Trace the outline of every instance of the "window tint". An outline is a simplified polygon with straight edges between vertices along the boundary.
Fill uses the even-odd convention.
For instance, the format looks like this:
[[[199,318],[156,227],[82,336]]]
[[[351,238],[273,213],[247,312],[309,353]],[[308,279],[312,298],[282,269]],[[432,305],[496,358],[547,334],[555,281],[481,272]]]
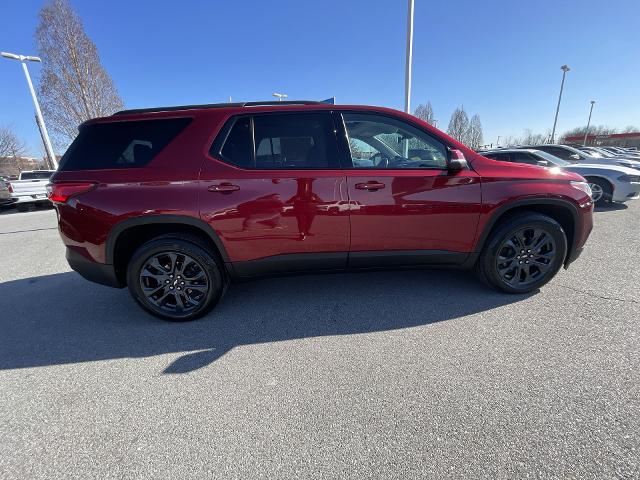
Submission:
[[[332,118],[330,112],[314,113],[259,115],[254,116],[254,135],[256,148],[255,169],[311,169],[338,168],[338,154]]]
[[[506,162],[510,161],[510,158],[508,153],[490,153],[483,156],[485,156],[492,159],[500,161],[504,161]]]
[[[551,147],[546,146],[542,147],[535,147],[541,150],[549,153],[559,158],[566,160],[576,160],[571,157],[571,152],[562,148],[556,147]]]
[[[538,159],[532,156],[526,152],[511,152],[510,157],[512,162],[523,163],[535,165],[539,164],[538,163]]]
[[[242,168],[269,169],[312,169],[339,168],[339,157],[331,112],[315,113],[269,114],[242,117],[236,120],[220,152],[226,161]],[[211,154],[215,155],[218,142],[213,143]]]
[[[34,171],[32,172],[23,172],[21,173],[19,178],[22,180],[48,179],[52,176],[53,172],[45,171]]]
[[[426,133],[408,124],[392,118],[374,114],[344,113],[343,117],[349,140],[353,168],[383,168],[400,169],[404,168],[415,169],[445,169],[447,165],[447,151],[445,145]],[[366,158],[363,158],[362,152],[374,152]]]
[[[242,168],[251,168],[253,160],[251,140],[251,124],[250,117],[244,117],[236,120],[227,138],[221,151],[222,156],[229,162]]]
[[[135,121],[90,124],[81,127],[80,132],[61,160],[59,170],[63,171],[76,170],[86,170],[139,167],[146,165],[179,133],[190,123],[191,119],[187,118]]]

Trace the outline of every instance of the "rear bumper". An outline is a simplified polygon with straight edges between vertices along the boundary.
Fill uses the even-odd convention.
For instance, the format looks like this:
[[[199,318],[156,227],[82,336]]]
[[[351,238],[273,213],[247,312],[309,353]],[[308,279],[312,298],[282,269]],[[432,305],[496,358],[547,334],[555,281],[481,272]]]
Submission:
[[[73,250],[67,247],[66,252],[66,258],[71,268],[87,280],[104,285],[117,288],[122,288],[123,286],[118,280],[114,266],[109,264],[101,264],[90,260]]]
[[[45,196],[40,196],[43,194],[35,194],[31,195],[26,195],[16,196],[12,197],[12,201],[17,204],[22,203],[34,203],[45,202],[49,203],[51,201]]]

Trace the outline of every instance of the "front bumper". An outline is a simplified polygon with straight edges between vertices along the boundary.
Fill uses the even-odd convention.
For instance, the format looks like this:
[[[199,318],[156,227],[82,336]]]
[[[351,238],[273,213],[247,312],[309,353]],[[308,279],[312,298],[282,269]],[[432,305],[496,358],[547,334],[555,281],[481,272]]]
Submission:
[[[84,256],[71,248],[67,246],[66,253],[66,258],[71,268],[87,280],[104,285],[116,288],[121,288],[124,286],[118,280],[115,270],[114,265],[98,263],[88,259]]]
[[[640,183],[636,182],[620,182],[615,183],[612,199],[613,202],[623,203],[624,202],[640,198]]]

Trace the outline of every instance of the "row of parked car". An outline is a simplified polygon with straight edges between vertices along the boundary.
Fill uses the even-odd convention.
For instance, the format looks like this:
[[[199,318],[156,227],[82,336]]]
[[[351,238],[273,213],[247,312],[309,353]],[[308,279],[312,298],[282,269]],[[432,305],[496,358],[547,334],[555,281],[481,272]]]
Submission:
[[[600,206],[612,202],[621,203],[640,198],[640,151],[607,146],[601,147],[570,145],[545,144],[532,146],[526,145],[479,151],[485,157],[500,161],[530,164],[560,169],[577,173],[586,179],[592,191],[592,198],[594,203]]]
[[[46,187],[51,177],[55,171],[51,170],[32,170],[21,172],[17,179],[13,180],[8,177],[0,176],[0,206],[14,205],[20,211],[27,211],[30,206],[35,206],[52,205],[47,197],[47,191]]]

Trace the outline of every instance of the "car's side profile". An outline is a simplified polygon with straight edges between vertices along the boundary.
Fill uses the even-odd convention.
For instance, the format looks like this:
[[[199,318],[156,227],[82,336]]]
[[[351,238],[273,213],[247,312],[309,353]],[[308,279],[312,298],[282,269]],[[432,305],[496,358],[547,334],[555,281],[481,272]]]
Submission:
[[[640,171],[615,164],[609,165],[605,164],[571,163],[543,151],[534,149],[505,149],[480,152],[486,157],[500,161],[521,163],[551,167],[556,167],[579,174],[585,178],[592,191],[592,199],[595,205],[603,205],[611,202],[622,203],[640,198]]]
[[[509,293],[524,293],[538,288],[578,257],[592,228],[592,204],[587,183],[577,174],[524,165],[509,165],[485,158],[412,115],[381,107],[324,105],[314,102],[281,102],[172,107],[126,111],[86,123],[62,159],[50,186],[50,198],[58,209],[59,227],[71,267],[90,280],[116,287],[127,287],[145,310],[168,320],[188,320],[208,313],[220,298],[229,281],[265,274],[353,269],[442,266],[475,269],[486,284]]]
[[[533,149],[545,152],[566,161],[574,163],[602,164],[607,165],[618,165],[635,169],[640,169],[640,161],[630,158],[624,158],[597,156],[580,150],[574,147],[567,145],[560,145],[554,144],[552,145],[518,146],[517,148],[528,149]]]

